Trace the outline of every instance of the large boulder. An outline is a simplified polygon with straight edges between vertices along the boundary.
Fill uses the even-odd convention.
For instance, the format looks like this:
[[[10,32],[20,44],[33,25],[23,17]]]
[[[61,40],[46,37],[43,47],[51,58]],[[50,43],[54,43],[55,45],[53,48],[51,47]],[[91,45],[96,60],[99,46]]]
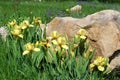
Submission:
[[[120,35],[120,12],[112,10],[105,10],[92,14],[80,19],[76,18],[68,17],[58,17],[54,18],[51,22],[47,24],[46,32],[47,36],[50,36],[51,32],[55,30],[56,30],[62,34],[65,35],[65,34],[68,35],[68,39],[71,41],[76,33],[77,33],[80,28],[83,28],[87,30],[88,32],[88,37],[90,40],[90,45],[91,47],[96,49],[96,56],[101,55],[105,57],[111,58],[110,59],[110,64],[113,69],[117,66],[120,66]]]

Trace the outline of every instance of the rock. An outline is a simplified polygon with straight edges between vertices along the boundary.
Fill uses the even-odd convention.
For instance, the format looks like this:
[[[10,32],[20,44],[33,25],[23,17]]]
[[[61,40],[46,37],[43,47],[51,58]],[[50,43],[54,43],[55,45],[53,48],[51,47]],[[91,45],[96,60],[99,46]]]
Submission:
[[[79,19],[71,18],[72,17],[67,17],[59,18],[61,17],[58,17],[54,18],[51,22],[47,24],[46,33],[47,36],[50,36],[50,33],[55,30],[56,30],[60,33],[64,35],[66,34],[67,36],[68,34],[69,40],[72,40],[73,37],[80,28],[80,27],[75,24],[78,20],[79,22]]]
[[[1,35],[3,40],[6,41],[6,38],[8,34],[8,32],[5,26],[1,27],[0,28],[0,35]]]
[[[70,12],[80,12],[82,8],[82,6],[81,5],[77,5],[75,6],[70,9]]]
[[[80,28],[83,28],[87,30],[88,32],[88,39],[90,39],[90,47],[94,48],[96,49],[96,53],[94,57],[99,56],[97,55],[101,55],[105,57],[111,58],[116,52],[117,50],[118,52],[116,53],[120,53],[120,12],[113,10],[105,10],[92,14],[80,19],[69,17],[58,17],[54,18],[51,22],[47,24],[47,27],[46,32],[47,36],[50,36],[51,32],[55,30],[59,32],[64,35],[68,35],[68,39],[71,41],[76,33],[77,33]],[[120,66],[120,56],[118,55],[116,55],[110,62],[110,64],[113,69],[117,66]]]
[[[118,56],[112,60],[110,64],[112,69],[117,68],[115,67],[120,67],[119,64],[120,66],[120,56]]]

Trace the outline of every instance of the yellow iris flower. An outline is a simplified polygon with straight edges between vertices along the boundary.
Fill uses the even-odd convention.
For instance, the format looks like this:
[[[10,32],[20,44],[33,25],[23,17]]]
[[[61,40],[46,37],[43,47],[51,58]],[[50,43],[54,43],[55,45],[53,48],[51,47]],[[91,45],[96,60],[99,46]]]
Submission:
[[[9,25],[7,26],[11,26],[12,27],[17,24],[16,20],[15,19],[7,24]]]
[[[13,29],[15,30],[11,31],[12,35],[22,38],[23,38],[23,34],[22,36],[21,31],[20,29]]]
[[[58,44],[57,39],[61,36],[57,31],[53,31],[51,34],[51,37],[47,38],[53,41],[51,41],[51,42],[56,45]]]
[[[77,34],[82,36],[86,36],[87,35],[87,31],[84,29],[80,29]]]
[[[94,62],[95,65],[104,65],[105,58],[104,58],[100,56],[98,56],[98,57]]]
[[[21,29],[21,27],[16,24],[15,26],[14,24],[14,29],[22,30]]]
[[[51,44],[44,40],[40,42],[40,45],[47,48],[51,46]]]
[[[91,72],[94,68],[95,66],[92,62],[90,65],[90,70]]]
[[[106,58],[101,57],[103,56],[98,56],[98,58],[94,60],[94,62],[90,64],[90,69],[92,69],[96,66],[97,67],[99,71],[104,71],[105,70],[105,66],[107,66],[109,64],[105,62],[108,62],[108,59]]]
[[[57,41],[58,45],[63,48],[66,49],[68,49],[68,45],[67,47],[66,43],[67,45],[65,37],[59,37]]]
[[[32,22],[32,24],[37,23],[35,24],[41,25],[42,23],[41,19],[39,17],[35,18],[34,16],[33,21],[35,22]]]
[[[81,39],[86,39],[86,36],[80,36]]]
[[[84,29],[80,29],[76,35],[75,36],[77,40],[77,38],[86,39],[87,33],[88,32]]]
[[[52,42],[53,44],[58,46],[56,50],[59,50],[59,48],[68,49],[67,43],[65,37],[60,37],[56,40],[52,40]]]
[[[61,35],[56,31],[54,31],[51,33],[51,37],[48,37],[48,40],[51,40],[52,43],[56,45],[58,45],[58,39]],[[59,39],[59,41],[60,41],[60,40]]]
[[[60,37],[61,36],[57,31],[53,31],[51,35],[51,39],[56,39]]]
[[[99,66],[97,67],[99,71],[104,71],[105,70],[104,66]]]
[[[36,51],[36,52],[41,50],[33,45],[35,44],[29,43],[28,42],[25,46],[26,49],[23,53],[23,55],[25,55],[32,52],[32,51]]]
[[[24,20],[20,25],[21,29],[25,29],[29,27],[33,27],[34,26],[30,24],[28,20]]]
[[[61,33],[60,35],[57,31],[53,31],[51,34],[51,37],[47,38],[50,39],[53,44],[56,45],[57,45],[56,51],[57,50],[61,49],[59,48],[68,49],[68,46],[65,44],[67,43],[65,37],[61,37]]]

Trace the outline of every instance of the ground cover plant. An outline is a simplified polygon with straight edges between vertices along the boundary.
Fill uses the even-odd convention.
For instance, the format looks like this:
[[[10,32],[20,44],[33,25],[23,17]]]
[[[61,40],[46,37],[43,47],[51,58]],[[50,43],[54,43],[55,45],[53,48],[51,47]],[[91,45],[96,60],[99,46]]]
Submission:
[[[91,3],[89,6],[88,3],[81,3],[85,9],[81,10],[84,12],[80,13],[68,13],[70,12],[65,9],[68,9],[74,5],[79,4],[79,2],[64,2],[60,3],[54,2],[39,2],[41,3],[35,2],[17,2],[15,3],[11,2],[7,2],[1,1],[0,12],[1,16],[0,23],[1,26],[6,26],[7,30],[8,28],[9,34],[5,42],[1,37],[0,40],[0,63],[1,61],[0,68],[0,79],[3,80],[72,80],[118,80],[120,79],[113,74],[109,74],[110,69],[109,68],[109,64],[108,62],[109,60],[100,56],[97,58],[92,62],[91,61],[92,56],[95,54],[95,49],[89,50],[88,51],[89,45],[89,41],[87,38],[87,33],[84,29],[80,29],[75,36],[72,42],[67,41],[67,37],[68,36],[64,37],[59,33],[56,31],[52,31],[54,32],[50,35],[52,36],[47,37],[45,32],[43,33],[41,27],[40,29],[40,25],[44,23],[45,24],[51,20],[56,16],[71,16],[79,18],[82,17],[86,16],[88,14],[104,9],[112,8],[119,9],[118,7],[104,4],[102,3]],[[95,6],[99,8],[95,9],[94,8]],[[98,4],[96,5],[91,5],[93,4]],[[44,26],[44,30],[46,29]],[[91,9],[88,8],[91,7]],[[62,6],[65,5],[67,6]]]

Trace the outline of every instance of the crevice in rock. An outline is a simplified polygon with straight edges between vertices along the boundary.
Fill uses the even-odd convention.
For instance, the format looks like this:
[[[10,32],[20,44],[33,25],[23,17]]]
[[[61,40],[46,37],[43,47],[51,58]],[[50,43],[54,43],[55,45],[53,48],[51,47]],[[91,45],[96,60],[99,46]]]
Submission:
[[[96,40],[92,39],[89,38],[89,40],[93,42],[98,42]]]
[[[119,55],[120,55],[120,50],[116,50],[109,58],[109,64],[112,60],[113,59]]]

